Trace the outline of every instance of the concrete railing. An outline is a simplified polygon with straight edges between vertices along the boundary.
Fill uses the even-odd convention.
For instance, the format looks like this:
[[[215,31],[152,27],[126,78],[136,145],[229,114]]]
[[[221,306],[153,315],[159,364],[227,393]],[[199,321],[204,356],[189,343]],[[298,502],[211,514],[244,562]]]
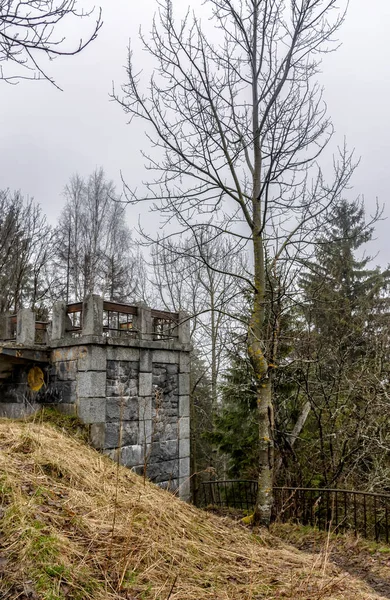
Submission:
[[[90,295],[82,302],[68,304],[62,301],[55,303],[53,307],[51,323],[37,321],[34,311],[27,309],[20,309],[16,315],[5,313],[0,315],[0,340],[4,342],[15,342],[22,345],[37,345],[48,344],[51,340],[56,342],[69,337],[74,338],[88,336],[167,341],[172,340],[182,343],[190,343],[190,329],[189,320],[186,314],[180,312],[174,313],[152,309],[143,303],[132,305],[107,301],[96,295]]]
[[[14,342],[21,345],[46,345],[48,342],[48,336],[49,322],[41,321],[36,321],[36,314],[31,309],[20,309],[17,314],[4,313],[0,315],[0,340],[6,342]]]

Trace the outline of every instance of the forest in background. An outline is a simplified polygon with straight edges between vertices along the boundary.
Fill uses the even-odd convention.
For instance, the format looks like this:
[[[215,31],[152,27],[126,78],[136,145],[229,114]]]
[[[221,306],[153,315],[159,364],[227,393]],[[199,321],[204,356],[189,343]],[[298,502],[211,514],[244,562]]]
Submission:
[[[193,473],[198,473],[197,481],[219,478],[257,479],[258,473],[258,419],[255,376],[247,350],[247,333],[254,293],[242,282],[250,269],[250,257],[236,250],[234,245],[204,229],[201,244],[189,235],[167,245],[153,244],[145,257],[126,220],[126,205],[121,202],[113,184],[106,177],[102,168],[85,178],[73,175],[64,191],[64,206],[56,226],[50,226],[38,204],[6,189],[0,193],[0,311],[12,313],[23,307],[33,308],[41,318],[50,318],[51,305],[57,300],[79,301],[92,292],[111,300],[130,303],[143,300],[154,307],[186,312],[190,316],[193,348],[191,380]],[[317,237],[313,255],[286,270],[274,269],[267,274],[266,305],[267,344],[277,344],[276,360],[271,369],[275,417],[275,483],[282,486],[335,487],[388,492],[390,468],[389,327],[389,270],[376,267],[367,253],[376,222],[367,223],[362,202],[341,200],[326,228]]]

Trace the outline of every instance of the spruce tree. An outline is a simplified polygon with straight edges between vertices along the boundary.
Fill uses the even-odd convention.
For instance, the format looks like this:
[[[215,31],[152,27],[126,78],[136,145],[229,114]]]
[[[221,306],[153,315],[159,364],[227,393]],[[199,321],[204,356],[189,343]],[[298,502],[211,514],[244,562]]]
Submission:
[[[353,487],[369,486],[374,476],[372,467],[379,457],[378,435],[390,424],[389,415],[383,413],[383,403],[388,387],[388,339],[384,317],[388,311],[388,271],[370,267],[370,258],[363,255],[364,245],[372,239],[373,229],[366,226],[363,207],[360,203],[341,201],[328,230],[318,241],[315,259],[307,268],[305,275],[301,279],[305,333],[297,343],[297,358],[301,365],[298,375],[301,392],[310,403],[310,415],[299,448],[300,464],[307,464],[305,475],[306,484],[332,486],[342,482]],[[381,469],[386,468],[381,459]]]

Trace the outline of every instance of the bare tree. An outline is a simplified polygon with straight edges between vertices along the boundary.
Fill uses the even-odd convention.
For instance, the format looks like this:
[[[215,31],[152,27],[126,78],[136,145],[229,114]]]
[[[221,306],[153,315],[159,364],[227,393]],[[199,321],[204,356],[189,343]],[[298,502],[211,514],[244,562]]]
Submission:
[[[237,252],[233,240],[212,236],[206,228],[195,236],[190,236],[181,241],[160,239],[152,247],[153,270],[154,276],[152,282],[157,290],[159,298],[168,310],[184,310],[191,318],[191,337],[197,351],[209,368],[213,411],[215,413],[217,406],[217,391],[219,376],[223,367],[231,327],[243,293],[238,278],[232,275],[245,271],[245,256]]]
[[[38,205],[32,200],[25,201],[20,192],[11,193],[7,190],[2,190],[0,194],[0,307],[0,311],[16,311],[20,308],[28,306],[37,309],[43,305],[47,297],[50,286],[46,270],[52,256],[53,248],[53,233]]]
[[[94,10],[86,11],[79,8],[77,0],[31,0],[27,1],[11,0],[0,0],[0,79],[10,83],[14,83],[21,79],[44,79],[59,87],[51,76],[46,72],[38,55],[45,55],[50,61],[59,56],[71,56],[79,53],[91,42],[97,37],[98,32],[102,25],[101,10],[98,11],[97,18],[92,30],[85,39],[80,39],[73,44],[67,45],[67,39],[61,32],[65,23],[73,16],[73,25],[77,20],[92,16]],[[10,64],[17,65],[16,73],[7,71]],[[5,69],[1,63],[5,63]]]
[[[127,188],[128,202],[151,201],[168,223],[175,217],[180,232],[190,229],[195,236],[207,226],[215,236],[232,236],[243,253],[248,247],[252,257],[252,273],[237,276],[253,292],[253,308],[248,325],[248,351],[256,377],[259,426],[259,491],[254,517],[256,523],[268,524],[271,516],[273,473],[273,437],[272,374],[277,364],[278,340],[278,319],[269,337],[266,285],[277,264],[292,265],[309,250],[314,234],[325,222],[334,204],[348,184],[354,168],[352,156],[343,148],[325,175],[318,163],[319,156],[328,145],[334,131],[322,98],[322,90],[316,79],[322,55],[334,47],[333,40],[346,15],[339,12],[337,0],[292,0],[288,5],[282,0],[207,0],[213,31],[203,32],[198,18],[188,13],[182,22],[175,22],[171,0],[161,2],[148,39],[141,37],[144,47],[155,61],[155,68],[147,84],[134,65],[131,50],[127,68],[128,79],[122,95],[114,94],[116,100],[131,117],[139,117],[147,123],[149,138],[155,151],[147,166],[156,174],[147,184],[147,192],[142,195]]]
[[[131,232],[125,221],[125,207],[119,202],[113,182],[106,179],[103,169],[98,169],[86,180],[77,175],[72,177],[64,192],[66,204],[61,215],[56,233],[57,244],[56,261],[59,284],[57,295],[68,299],[80,300],[90,293],[99,293],[114,301],[124,301],[138,297],[139,279],[142,274],[141,258],[134,248]]]

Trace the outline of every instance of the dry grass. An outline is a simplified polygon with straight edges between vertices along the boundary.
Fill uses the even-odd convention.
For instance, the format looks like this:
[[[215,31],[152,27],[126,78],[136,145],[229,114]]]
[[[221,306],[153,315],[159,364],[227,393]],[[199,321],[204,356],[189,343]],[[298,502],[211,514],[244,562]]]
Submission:
[[[139,600],[256,600],[286,598],[297,600],[345,599],[356,600],[379,598],[360,582],[328,565],[326,557],[305,555],[264,532],[253,533],[228,519],[209,514],[187,505],[151,484],[144,486],[142,478],[106,459],[85,444],[48,424],[24,423],[0,420],[0,488],[2,500],[0,534],[0,596],[3,600],[42,599],[103,600],[116,599]]]

